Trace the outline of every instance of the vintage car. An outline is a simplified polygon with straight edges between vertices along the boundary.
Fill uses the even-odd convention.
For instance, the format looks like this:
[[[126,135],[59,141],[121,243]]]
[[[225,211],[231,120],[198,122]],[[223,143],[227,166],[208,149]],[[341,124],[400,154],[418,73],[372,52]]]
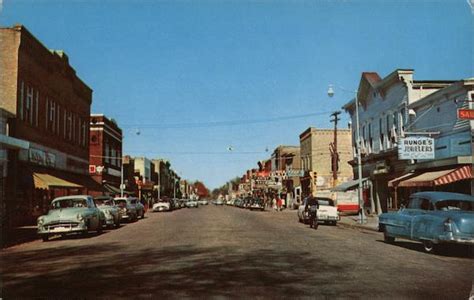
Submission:
[[[407,207],[403,207],[397,212],[384,213],[379,216],[379,230],[384,232],[384,238],[385,242],[392,243],[398,238],[403,238],[422,242],[425,252],[434,252],[438,249],[440,245],[448,243],[474,245],[474,197],[465,194],[442,192],[420,192],[411,195]]]
[[[131,221],[136,221],[139,216],[144,217],[144,209],[143,205],[139,202],[137,198],[131,197],[119,197],[114,199],[115,204],[118,206],[122,214],[122,219],[128,220]]]
[[[164,200],[162,199],[158,201],[159,202],[153,204],[153,212],[170,211],[172,210],[171,200]]]
[[[198,201],[194,199],[189,199],[186,204],[187,207],[190,208],[197,208],[198,206]]]
[[[328,223],[336,226],[338,220],[340,220],[339,212],[335,206],[333,200],[329,198],[325,197],[320,197],[316,196],[316,197],[311,196],[304,199],[302,204],[298,208],[297,215],[300,222],[307,223],[309,220],[309,207],[317,204],[319,207],[317,210],[317,214],[318,222]]]
[[[262,199],[258,198],[254,198],[256,199],[252,199],[251,203],[250,201],[250,207],[249,205],[250,210],[259,210],[264,211],[265,209],[264,203]]]
[[[77,195],[73,196],[59,197],[53,200],[50,206],[48,213],[39,217],[37,220],[37,232],[44,242],[48,240],[51,235],[64,235],[72,233],[81,233],[86,234],[90,231],[94,231],[101,232],[105,223],[105,218],[104,213],[97,208],[92,197],[87,195]]]
[[[205,199],[200,199],[199,201],[198,199],[198,204],[201,205],[208,205],[208,201]]]
[[[108,196],[96,196],[95,198],[94,196],[94,201],[97,207],[104,213],[105,217],[105,224],[110,227],[115,226],[116,228],[120,227],[120,222],[122,218],[122,211],[115,205],[114,200],[112,197]]]

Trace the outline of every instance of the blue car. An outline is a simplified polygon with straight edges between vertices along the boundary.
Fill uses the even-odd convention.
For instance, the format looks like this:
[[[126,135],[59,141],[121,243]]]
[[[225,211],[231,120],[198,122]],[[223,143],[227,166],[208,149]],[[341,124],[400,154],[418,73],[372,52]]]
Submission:
[[[384,232],[384,241],[388,243],[393,243],[397,237],[422,242],[426,252],[435,252],[440,245],[448,243],[459,244],[474,245],[474,197],[464,194],[444,192],[420,192],[411,195],[407,207],[403,207],[397,212],[384,213],[379,216],[379,230]]]

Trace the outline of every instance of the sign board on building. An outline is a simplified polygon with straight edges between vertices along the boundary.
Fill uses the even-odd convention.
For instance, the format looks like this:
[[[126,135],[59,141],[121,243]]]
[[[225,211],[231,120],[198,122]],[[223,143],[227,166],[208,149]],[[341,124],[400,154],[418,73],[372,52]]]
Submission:
[[[457,113],[458,117],[458,119],[461,119],[474,120],[474,109],[458,109]]]
[[[286,176],[289,177],[303,177],[304,175],[304,170],[293,169],[290,169],[286,170]]]
[[[43,166],[55,167],[56,163],[56,157],[54,154],[43,151],[38,149],[30,148],[29,151],[29,161]]]
[[[89,173],[92,174],[96,174],[96,166],[94,165],[89,165]]]
[[[421,136],[415,137],[409,137],[401,138],[398,147],[398,158],[401,160],[424,159],[435,159],[434,139],[427,137],[419,137]]]

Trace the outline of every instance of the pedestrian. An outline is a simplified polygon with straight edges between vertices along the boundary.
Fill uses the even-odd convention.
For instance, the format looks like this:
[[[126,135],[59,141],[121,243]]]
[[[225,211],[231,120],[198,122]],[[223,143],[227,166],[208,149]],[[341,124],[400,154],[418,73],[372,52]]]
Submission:
[[[277,199],[274,197],[273,196],[272,203],[272,208],[275,210],[277,210]]]
[[[277,201],[277,211],[278,211],[280,212],[282,208],[282,200],[279,196],[278,198]]]

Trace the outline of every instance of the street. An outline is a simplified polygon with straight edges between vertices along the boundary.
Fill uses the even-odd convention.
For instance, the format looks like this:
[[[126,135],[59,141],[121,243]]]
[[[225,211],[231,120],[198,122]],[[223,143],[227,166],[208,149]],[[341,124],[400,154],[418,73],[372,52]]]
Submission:
[[[424,253],[420,244],[399,240],[393,245],[384,243],[382,234],[337,226],[321,225],[316,231],[297,221],[296,211],[272,212],[255,212],[228,206],[208,205],[193,209],[183,209],[167,213],[147,213],[146,218],[100,234],[91,233],[85,238],[73,236],[53,239],[48,242],[36,241],[1,250],[2,298],[9,299],[38,297],[53,298],[184,298],[234,297],[239,298],[294,298],[298,297],[327,298],[434,298],[468,299],[472,286],[473,262],[468,255],[432,255]]]

